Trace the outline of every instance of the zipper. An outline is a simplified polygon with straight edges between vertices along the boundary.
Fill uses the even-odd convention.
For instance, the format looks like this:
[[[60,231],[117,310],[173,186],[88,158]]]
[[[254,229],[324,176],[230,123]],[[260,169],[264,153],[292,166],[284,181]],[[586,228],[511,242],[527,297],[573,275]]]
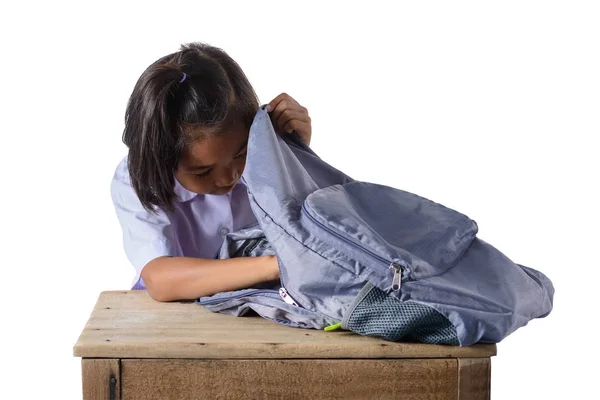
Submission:
[[[397,291],[400,289],[402,281],[402,271],[401,266],[397,264],[392,262],[389,268],[393,270],[394,272],[392,287],[393,291]]]
[[[279,271],[279,279],[281,287],[279,291],[273,289],[272,292],[278,293],[278,297],[282,298],[286,303],[294,305],[301,308],[304,308],[292,299],[288,292],[285,288],[286,285],[284,281],[279,258],[277,255],[275,255]],[[253,195],[244,177],[242,176],[242,182],[246,187],[249,197],[252,197]],[[254,225],[260,225],[258,222]],[[264,237],[266,240],[266,235]],[[262,209],[262,207],[258,206]]]
[[[302,207],[303,215],[306,216],[311,223],[326,231],[336,237],[336,238],[357,249],[377,263],[387,266],[391,270],[393,270],[392,291],[399,291],[401,287],[402,277],[401,279],[402,269],[407,267],[399,263],[387,260],[372,251],[354,238],[341,235],[340,233],[326,224],[321,223],[320,221],[311,214],[305,202],[303,202]]]
[[[279,290],[279,293],[282,299],[288,304],[293,305],[297,307],[299,307],[299,305],[294,301],[285,288],[285,287],[282,286]]]
[[[243,297],[255,295],[259,293],[262,293],[268,297],[271,297],[279,299],[280,297],[277,290],[269,289],[253,289],[255,290],[248,291],[244,293],[240,293],[226,297],[222,297],[217,299],[200,300],[197,302],[201,305],[208,305],[212,304],[219,303]]]
[[[300,308],[304,308],[295,301],[291,296],[287,290],[285,286],[286,286],[282,276],[281,269],[279,261],[279,258],[277,258],[278,268],[279,268],[279,272],[280,278],[279,276],[280,283],[279,296],[288,304],[293,305]]]

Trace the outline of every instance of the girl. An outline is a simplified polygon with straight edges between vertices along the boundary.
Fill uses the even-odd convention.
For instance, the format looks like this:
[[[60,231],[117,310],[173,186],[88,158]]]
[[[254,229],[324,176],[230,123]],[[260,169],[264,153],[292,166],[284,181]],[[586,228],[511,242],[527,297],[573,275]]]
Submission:
[[[132,289],[146,289],[152,298],[159,301],[191,299],[252,286],[261,282],[279,279],[277,259],[273,256],[219,260],[213,258],[227,233],[257,222],[250,208],[245,186],[239,180],[245,165],[246,147],[250,126],[259,107],[257,95],[239,65],[222,50],[203,43],[181,45],[180,51],[161,58],[149,66],[138,80],[127,105],[123,141],[128,147],[128,155],[118,166],[111,185],[112,198],[123,233],[125,253],[137,272]],[[295,130],[306,143],[310,145],[311,123],[307,110],[283,92],[268,104],[267,110],[278,133],[290,133]]]

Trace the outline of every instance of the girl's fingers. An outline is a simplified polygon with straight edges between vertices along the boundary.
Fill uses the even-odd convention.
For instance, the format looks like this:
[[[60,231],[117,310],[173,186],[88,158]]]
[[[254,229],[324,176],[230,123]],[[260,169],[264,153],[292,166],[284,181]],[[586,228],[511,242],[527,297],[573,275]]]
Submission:
[[[299,121],[296,119],[292,119],[287,122],[283,128],[284,131],[288,133],[292,133],[294,130],[303,139],[305,139],[306,134],[304,133],[310,131],[310,124],[309,122]]]
[[[280,116],[285,110],[290,109],[309,112],[305,108],[301,106],[298,102],[286,93],[282,93],[274,99],[268,104],[267,111],[269,112],[272,119],[274,121],[278,120]]]
[[[267,111],[271,112],[271,111],[275,110],[280,103],[285,100],[291,101],[292,104],[296,104],[298,106],[300,105],[290,96],[286,93],[282,93],[276,97],[269,103],[267,107]]]
[[[273,110],[270,114],[272,121],[278,121],[283,113],[287,111],[288,110],[299,110],[299,106],[294,103],[288,99],[284,99],[280,101],[279,101]]]
[[[290,133],[295,130],[305,143],[310,144],[311,134],[311,120],[307,109],[299,104],[295,99],[285,93],[282,93],[270,102],[266,107],[275,128],[281,132]]]
[[[301,122],[310,122],[310,118],[308,114],[302,111],[295,110],[291,109],[285,109],[279,116],[275,121],[276,126],[285,131],[291,134],[291,130],[286,130],[285,127],[288,122],[292,120],[297,120]]]
[[[285,132],[291,133],[295,130],[296,132],[301,138],[305,143],[310,144],[311,134],[311,127],[309,122],[307,122],[296,120],[289,120],[284,127]]]

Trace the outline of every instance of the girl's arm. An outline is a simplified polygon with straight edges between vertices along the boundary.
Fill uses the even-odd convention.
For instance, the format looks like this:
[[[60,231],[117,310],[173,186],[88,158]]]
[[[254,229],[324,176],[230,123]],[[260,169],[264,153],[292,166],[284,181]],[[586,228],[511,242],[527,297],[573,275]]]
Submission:
[[[157,301],[168,301],[188,299],[196,299],[203,296],[209,296],[219,292],[228,291],[250,287],[258,283],[278,279],[279,275],[278,263],[276,256],[263,256],[259,257],[247,257],[224,259],[206,259],[187,257],[159,257],[147,263],[142,270],[141,275],[150,296]]]

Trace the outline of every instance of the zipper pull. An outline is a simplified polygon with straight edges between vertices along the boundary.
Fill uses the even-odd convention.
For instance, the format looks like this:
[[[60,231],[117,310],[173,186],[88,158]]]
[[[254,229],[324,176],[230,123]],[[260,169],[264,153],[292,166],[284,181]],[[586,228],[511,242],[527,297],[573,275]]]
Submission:
[[[279,293],[283,300],[288,304],[290,304],[299,307],[297,303],[293,300],[287,291],[284,287],[282,287],[279,289]]]
[[[401,283],[402,276],[401,278],[402,271],[401,266],[395,263],[391,263],[390,268],[390,269],[394,270],[394,273],[392,286],[392,290],[397,291],[399,291],[402,281]]]

